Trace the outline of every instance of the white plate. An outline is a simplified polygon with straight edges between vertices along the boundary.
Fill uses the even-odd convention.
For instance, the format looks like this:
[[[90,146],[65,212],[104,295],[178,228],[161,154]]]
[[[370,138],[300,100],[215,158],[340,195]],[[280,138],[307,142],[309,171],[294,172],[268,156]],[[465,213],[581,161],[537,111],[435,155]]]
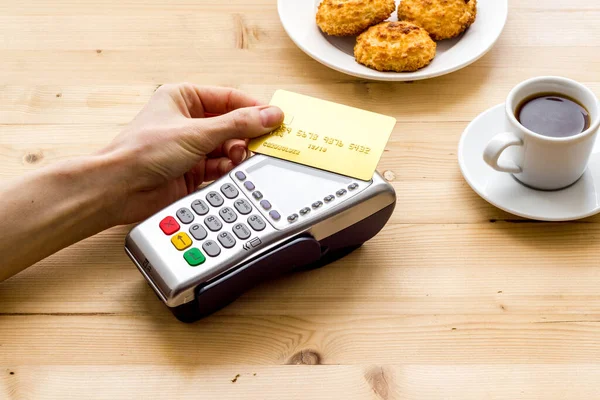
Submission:
[[[321,32],[316,23],[317,8],[322,0],[278,0],[278,8],[280,19],[284,28],[294,43],[307,54],[316,60],[333,69],[353,76],[372,80],[389,81],[412,81],[430,78],[450,73],[460,69],[476,61],[492,48],[503,30],[508,15],[508,0],[478,0],[477,15],[476,21],[467,31],[457,38],[438,42],[437,52],[436,56],[430,65],[416,72],[399,73],[393,72],[380,72],[366,67],[356,62],[353,53],[355,37],[348,37],[344,38],[329,36]],[[395,11],[389,20],[397,20],[397,15]]]
[[[491,204],[503,210],[518,216],[541,221],[565,221],[585,218],[600,212],[600,148],[596,142],[588,168],[580,180],[568,188],[557,191],[541,191],[529,188],[518,182],[511,174],[499,172],[488,166],[483,159],[483,151],[489,141],[496,133],[511,130],[506,118],[504,104],[500,104],[479,115],[466,129],[461,138],[458,151],[459,163],[463,176],[474,191]]]

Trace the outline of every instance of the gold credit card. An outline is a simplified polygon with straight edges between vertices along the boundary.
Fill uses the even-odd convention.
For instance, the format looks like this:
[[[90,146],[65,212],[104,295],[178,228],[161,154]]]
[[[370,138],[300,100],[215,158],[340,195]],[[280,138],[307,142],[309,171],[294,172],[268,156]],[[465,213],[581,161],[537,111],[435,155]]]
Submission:
[[[271,133],[251,140],[248,147],[252,152],[259,153],[329,171],[366,181],[371,179],[396,122],[394,118],[286,91],[279,90],[274,95],[270,103],[281,108],[286,115],[283,125]]]

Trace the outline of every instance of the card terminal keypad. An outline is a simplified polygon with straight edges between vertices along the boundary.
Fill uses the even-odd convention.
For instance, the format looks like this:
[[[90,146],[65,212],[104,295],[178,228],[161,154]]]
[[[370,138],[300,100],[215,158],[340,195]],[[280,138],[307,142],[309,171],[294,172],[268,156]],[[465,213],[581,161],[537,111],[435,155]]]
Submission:
[[[201,253],[199,249],[195,248],[191,248],[191,249],[185,252],[184,254],[184,258],[188,263],[190,266],[194,267],[203,264],[206,260],[205,256]]]
[[[192,203],[191,207],[197,214],[202,216],[205,215],[209,212],[209,208],[206,203],[202,200],[196,200]]]
[[[272,206],[270,202],[267,200],[261,200],[260,203],[261,207],[266,210],[270,210]]]
[[[217,257],[222,253],[223,249],[233,249],[236,245],[238,240],[246,242],[242,246],[245,251],[258,246],[262,243],[260,237],[252,237],[253,232],[263,232],[267,226],[266,218],[275,223],[279,222],[282,217],[275,205],[271,203],[255,185],[245,172],[237,171],[230,177],[239,182],[239,188],[233,182],[226,182],[220,185],[217,190],[209,191],[202,199],[196,198],[186,207],[179,207],[175,213],[175,217],[167,216],[160,221],[159,226],[163,233],[171,237],[171,242],[176,250],[182,252],[183,257],[189,266],[194,267],[201,265],[206,261],[204,254],[212,258]],[[348,190],[353,191],[359,187],[356,182],[338,189],[334,194],[329,194],[308,204],[283,220],[291,224],[308,217],[313,209],[315,213],[325,205],[346,194]],[[240,196],[240,190],[256,202],[254,206],[244,196]],[[181,224],[190,225],[186,232],[181,231]],[[193,223],[196,215],[201,216],[202,220]],[[252,213],[253,209],[260,212]],[[240,215],[245,217],[240,221]]]
[[[205,225],[213,232],[217,232],[224,226],[221,222],[217,217],[213,215],[208,215],[204,220]]]
[[[250,237],[251,236],[251,232],[250,230],[245,224],[241,223],[237,223],[237,224],[233,226],[233,231],[234,233],[239,239],[244,240]]]
[[[223,197],[218,193],[214,191],[207,193],[206,200],[214,207],[219,207],[223,205],[224,201]]]
[[[229,207],[224,207],[220,209],[219,214],[222,219],[223,220],[228,223],[232,223],[236,221],[237,220],[237,216],[235,212]]]
[[[184,250],[188,248],[192,245],[192,241],[189,236],[185,233],[184,232],[180,232],[176,234],[171,238],[172,245],[173,244],[177,250]]]
[[[225,195],[228,199],[232,199],[237,197],[239,193],[235,186],[229,183],[225,183],[227,184],[222,185],[220,189],[224,196]]]
[[[180,229],[180,226],[176,220],[171,216],[167,216],[161,221],[159,225],[161,229],[166,235],[170,235],[176,232]]]
[[[218,245],[217,243],[212,240],[208,240],[203,243],[202,248],[206,254],[210,256],[210,257],[214,257],[218,256],[221,252],[221,250]]]
[[[246,179],[246,175],[241,171],[237,171],[235,174],[236,178],[241,181],[244,181]]]
[[[190,234],[197,240],[202,240],[206,238],[208,234],[206,230],[199,224],[195,224],[190,227]]]
[[[235,244],[236,242],[234,238],[229,232],[225,231],[223,232],[218,234],[218,240],[224,248],[232,248]]]
[[[181,208],[176,212],[177,216],[182,223],[185,224],[189,224],[194,221],[194,216],[189,209],[185,208]]]
[[[217,257],[222,253],[222,249],[230,249],[236,246],[238,240],[245,241],[252,237],[252,232],[262,232],[267,225],[264,219],[258,214],[250,215],[254,208],[248,200],[239,196],[239,191],[233,183],[225,183],[220,186],[218,191],[210,191],[201,199],[195,199],[189,204],[190,208],[181,207],[174,213],[176,218],[172,216],[167,216],[160,221],[159,226],[163,233],[171,237],[171,242],[175,249],[183,253],[183,257],[189,266],[196,267],[206,262],[205,254],[212,258]],[[256,247],[256,243],[262,243],[258,237],[253,237],[253,245],[245,244],[244,249]],[[234,175],[241,181],[246,181],[246,176],[243,172]],[[180,224],[189,225],[188,233],[182,232]],[[240,215],[247,216],[245,223],[238,221]],[[195,215],[202,216],[202,220],[194,223]],[[232,200],[229,206],[225,205],[225,198]],[[250,182],[245,187],[254,189],[254,185]],[[226,224],[231,224],[229,229],[224,229]],[[213,241],[208,235],[215,235]]]
[[[234,206],[239,213],[243,215],[245,215],[249,214],[252,210],[252,208],[249,202],[244,199],[239,199],[234,202]]]
[[[257,200],[261,200],[263,197],[262,193],[259,191],[255,191],[252,193],[252,197]]]
[[[255,214],[256,215],[251,215],[248,219],[249,224],[253,229],[257,231],[261,231],[265,229],[266,225],[265,221],[260,216]]]
[[[309,213],[311,209],[308,207],[304,207],[306,208],[303,208],[299,211],[300,215],[304,216],[305,215]]]

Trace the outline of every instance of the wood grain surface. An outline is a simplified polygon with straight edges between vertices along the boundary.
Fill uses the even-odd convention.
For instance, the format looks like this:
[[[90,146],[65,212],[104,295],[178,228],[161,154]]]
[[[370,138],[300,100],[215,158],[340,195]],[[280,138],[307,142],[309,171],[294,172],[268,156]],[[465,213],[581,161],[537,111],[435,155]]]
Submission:
[[[0,399],[383,399],[600,399],[600,216],[564,224],[529,222],[496,209],[472,192],[460,174],[457,161],[457,143],[467,123],[484,110],[501,102],[516,83],[537,75],[562,75],[581,81],[600,94],[600,5],[595,0],[511,0],[508,23],[497,45],[477,63],[445,77],[410,83],[378,83],[353,78],[328,69],[301,52],[286,35],[278,19],[276,0],[53,0],[1,0],[0,5],[0,180],[9,179],[60,160],[89,153],[107,144],[140,109],[160,84],[183,81],[237,87],[267,101],[279,87],[393,116],[399,120],[378,168],[397,190],[398,206],[387,227],[363,248],[326,268],[282,278],[259,286],[216,315],[192,325],[180,324],[155,296],[123,252],[123,240],[130,227],[116,227],[62,251],[0,285]]]

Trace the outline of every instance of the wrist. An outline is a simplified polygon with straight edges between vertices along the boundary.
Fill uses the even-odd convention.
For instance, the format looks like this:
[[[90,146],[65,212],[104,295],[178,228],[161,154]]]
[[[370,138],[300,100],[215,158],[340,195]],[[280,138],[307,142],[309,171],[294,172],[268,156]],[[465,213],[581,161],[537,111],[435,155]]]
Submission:
[[[113,164],[109,158],[95,156],[89,156],[54,164],[14,180],[2,186],[0,200],[0,221],[2,222],[0,232],[0,252],[2,259],[0,270],[0,282],[59,250],[111,227],[119,223],[115,205],[120,201],[118,185],[118,175],[114,173]]]
[[[71,197],[70,208],[76,208],[78,216],[89,224],[91,228],[95,228],[93,234],[121,223],[118,206],[122,203],[126,196],[125,180],[123,176],[125,169],[117,158],[107,154],[82,156],[59,164],[47,172],[51,175],[50,179],[56,180],[59,185],[66,188],[66,193]]]

